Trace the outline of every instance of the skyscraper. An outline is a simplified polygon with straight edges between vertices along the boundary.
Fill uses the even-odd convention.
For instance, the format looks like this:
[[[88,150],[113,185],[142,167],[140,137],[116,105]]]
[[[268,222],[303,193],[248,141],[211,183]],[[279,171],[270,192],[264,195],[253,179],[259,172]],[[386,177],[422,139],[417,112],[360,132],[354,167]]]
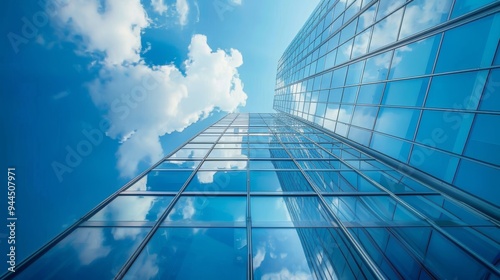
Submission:
[[[500,32],[499,1],[383,1],[322,1],[279,61],[274,107],[279,114],[229,114],[194,137],[105,200],[75,224],[25,261],[6,278],[25,279],[43,278],[196,279],[492,279],[500,278],[499,199],[498,189],[500,139],[495,130],[499,123],[498,85],[500,81],[498,45]]]

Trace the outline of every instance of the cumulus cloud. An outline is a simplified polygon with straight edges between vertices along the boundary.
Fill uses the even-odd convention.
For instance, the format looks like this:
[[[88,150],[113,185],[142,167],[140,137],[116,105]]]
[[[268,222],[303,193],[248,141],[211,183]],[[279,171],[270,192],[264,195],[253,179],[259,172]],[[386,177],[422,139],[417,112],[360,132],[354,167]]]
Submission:
[[[68,39],[79,42],[84,52],[92,53],[97,52],[105,54],[105,62],[109,64],[119,64],[125,62],[132,62],[140,60],[139,54],[141,47],[141,38],[140,34],[142,29],[148,26],[148,18],[139,0],[110,0],[102,1],[72,0],[60,5],[55,20],[56,24],[65,27],[70,31]]]
[[[183,26],[187,24],[188,15],[189,11],[189,6],[186,0],[177,0],[175,5],[177,13],[179,14],[179,24]]]
[[[139,163],[144,162],[150,164],[162,158],[163,151],[158,137],[174,131],[181,131],[190,125],[208,116],[214,110],[233,112],[240,106],[245,106],[247,96],[243,90],[243,84],[239,77],[237,68],[244,62],[239,50],[231,49],[227,52],[219,49],[214,51],[208,44],[206,36],[197,34],[192,37],[188,50],[188,58],[184,63],[184,73],[172,64],[153,66],[146,65],[140,56],[141,46],[141,34],[150,22],[140,0],[114,0],[96,1],[76,0],[63,4],[55,17],[56,24],[65,30],[63,33],[72,34],[68,38],[79,46],[81,53],[101,56],[99,76],[87,85],[93,101],[97,106],[106,112],[105,117],[112,123],[106,135],[121,142],[117,155],[119,171],[123,177],[131,177],[135,175]],[[189,7],[186,0],[177,0],[176,9],[180,16],[180,24],[186,23]],[[152,1],[153,4],[159,5],[164,2]]]

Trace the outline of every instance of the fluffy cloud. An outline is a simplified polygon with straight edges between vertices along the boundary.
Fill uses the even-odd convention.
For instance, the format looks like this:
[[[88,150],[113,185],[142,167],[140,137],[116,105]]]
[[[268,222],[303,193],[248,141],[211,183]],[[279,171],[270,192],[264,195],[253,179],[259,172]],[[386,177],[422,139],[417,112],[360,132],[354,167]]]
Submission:
[[[145,161],[149,164],[160,159],[164,154],[158,137],[174,131],[181,131],[188,126],[206,117],[214,110],[233,112],[240,106],[245,106],[247,96],[244,91],[237,69],[244,62],[241,53],[233,48],[228,51],[210,49],[205,35],[193,35],[188,50],[188,58],[184,63],[185,72],[181,72],[177,67],[171,64],[152,67],[144,63],[140,56],[141,44],[141,33],[149,24],[147,15],[139,0],[113,0],[97,1],[75,0],[61,6],[56,18],[56,23],[74,38],[83,38],[79,40],[72,39],[85,53],[102,54],[101,69],[98,77],[87,85],[93,102],[104,111],[111,125],[107,132],[108,136],[122,143],[117,153],[119,170],[122,176],[127,177],[135,176],[138,163]],[[186,20],[189,9],[186,0],[178,0],[176,6],[181,21]]]
[[[69,35],[69,39],[73,41],[78,41],[84,52],[90,53],[99,52],[105,55],[105,62],[108,64],[119,64],[125,62],[132,62],[140,60],[139,54],[141,47],[141,38],[140,34],[142,29],[148,26],[148,18],[139,0],[112,0],[100,1],[72,0],[60,5],[55,18],[56,24],[66,28],[70,31]]]
[[[111,126],[107,133],[108,136],[124,142],[117,153],[119,159],[118,166],[123,176],[133,176],[140,161],[147,160],[154,163],[164,155],[158,137],[174,131],[181,131],[188,126],[207,116],[215,109],[231,112],[235,111],[239,105],[245,105],[247,96],[243,90],[243,85],[238,75],[237,68],[243,63],[241,54],[236,50],[231,50],[229,54],[221,50],[214,51],[209,47],[205,35],[194,35],[189,46],[188,59],[185,63],[185,76],[174,65],[166,65],[155,67],[150,67],[141,63],[134,65],[115,65],[102,70],[99,78],[89,84],[90,93],[95,104],[107,110],[107,118],[111,121]]]

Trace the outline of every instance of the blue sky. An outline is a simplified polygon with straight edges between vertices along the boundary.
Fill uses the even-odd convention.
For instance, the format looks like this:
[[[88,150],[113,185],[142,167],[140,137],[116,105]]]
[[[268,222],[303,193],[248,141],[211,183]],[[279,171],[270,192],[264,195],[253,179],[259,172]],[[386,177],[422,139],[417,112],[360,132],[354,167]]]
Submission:
[[[0,155],[3,170],[16,167],[16,215],[19,223],[16,230],[18,260],[25,258],[132,178],[202,129],[230,111],[249,112],[271,112],[277,62],[283,52],[319,1],[261,0],[218,0],[212,1],[176,0],[118,0],[72,1],[51,0],[20,4],[10,0],[2,4],[0,56],[1,85],[0,104],[3,115],[1,122],[2,140]],[[0,248],[7,248],[5,233],[0,235]]]

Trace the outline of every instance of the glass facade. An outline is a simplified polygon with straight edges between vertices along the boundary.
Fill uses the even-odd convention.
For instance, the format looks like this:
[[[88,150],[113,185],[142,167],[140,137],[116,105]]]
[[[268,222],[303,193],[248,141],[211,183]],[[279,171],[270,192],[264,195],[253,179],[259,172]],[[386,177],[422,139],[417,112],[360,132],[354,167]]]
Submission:
[[[206,129],[132,181],[87,215],[83,219],[36,254],[7,278],[24,279],[77,279],[93,277],[99,279],[382,279],[493,279],[499,277],[500,231],[496,220],[454,198],[444,195],[432,186],[396,169],[344,142],[334,134],[285,114],[230,114]]]
[[[500,124],[500,56],[498,48],[500,36],[500,2],[488,0],[323,0],[279,60],[274,103],[277,114],[229,114],[201,132],[104,201],[75,224],[18,266],[15,273],[3,275],[9,279],[272,279],[500,279],[500,134],[496,131]]]
[[[321,2],[279,61],[274,104],[275,109],[315,124],[371,150],[380,153],[433,177],[492,206],[500,206],[500,139],[496,130],[500,124],[500,105],[498,95],[500,88],[500,52],[498,48],[500,29],[499,1],[441,0],[377,0],[327,0]],[[471,179],[471,174],[485,174],[481,179]]]

